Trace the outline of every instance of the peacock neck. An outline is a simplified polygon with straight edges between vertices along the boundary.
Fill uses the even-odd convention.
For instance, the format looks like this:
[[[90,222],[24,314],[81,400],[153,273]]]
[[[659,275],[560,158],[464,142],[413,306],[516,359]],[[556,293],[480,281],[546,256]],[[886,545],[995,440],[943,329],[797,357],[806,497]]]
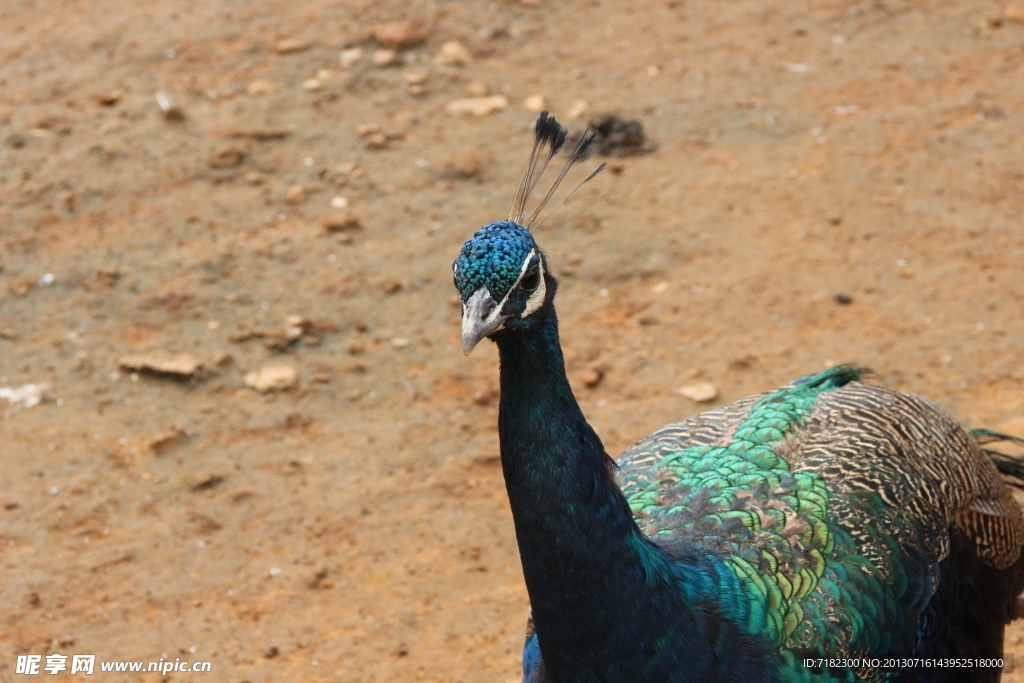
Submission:
[[[677,653],[700,647],[698,617],[681,602],[672,570],[660,552],[644,540],[611,471],[601,441],[585,419],[570,388],[559,343],[556,318],[553,311],[547,321],[531,331],[496,335],[501,359],[499,429],[503,469],[511,505],[526,583],[549,681],[606,680],[700,680],[670,663]],[[661,668],[664,676],[635,678],[641,670],[650,671]]]
[[[619,547],[624,549],[640,537],[627,505],[612,476],[601,441],[585,419],[568,382],[558,336],[556,319],[553,310],[545,323],[529,332],[498,337],[501,362],[501,393],[499,422],[502,462],[525,568],[540,572],[537,577],[527,576],[528,584],[544,575],[543,585],[552,585],[551,567],[559,567],[558,576],[571,581],[605,568],[600,553]]]

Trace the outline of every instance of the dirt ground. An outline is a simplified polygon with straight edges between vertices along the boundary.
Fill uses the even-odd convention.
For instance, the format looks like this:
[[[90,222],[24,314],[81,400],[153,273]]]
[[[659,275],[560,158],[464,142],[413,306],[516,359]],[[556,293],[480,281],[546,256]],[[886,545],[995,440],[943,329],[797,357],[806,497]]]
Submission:
[[[639,120],[656,151],[609,160],[611,170],[584,188],[536,233],[561,281],[558,303],[570,376],[586,414],[613,454],[657,426],[843,361],[871,366],[880,382],[931,397],[964,421],[1024,433],[1024,167],[1024,6],[979,2],[715,0],[458,2],[227,0],[6,0],[0,4],[0,389],[46,384],[43,401],[0,402],[0,680],[14,680],[18,654],[97,654],[97,659],[210,661],[210,674],[170,673],[161,681],[517,682],[527,599],[496,451],[496,350],[486,342],[467,360],[459,351],[459,314],[449,268],[462,242],[479,226],[505,216],[528,149],[538,99],[575,130],[602,112]],[[246,375],[279,365],[279,390],[248,387]],[[719,398],[697,405],[678,389],[707,381]],[[1008,630],[1006,652],[1024,652],[1024,625]],[[450,103],[483,96],[469,104],[494,110],[459,116]],[[168,375],[154,352],[181,354]],[[137,681],[140,674],[96,673],[108,681]],[[80,680],[65,670],[47,680]]]

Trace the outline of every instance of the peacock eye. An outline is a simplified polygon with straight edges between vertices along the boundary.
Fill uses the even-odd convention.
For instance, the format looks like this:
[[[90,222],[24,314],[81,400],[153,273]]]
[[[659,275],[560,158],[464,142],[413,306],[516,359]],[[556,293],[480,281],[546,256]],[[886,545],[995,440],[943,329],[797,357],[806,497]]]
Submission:
[[[538,266],[534,264],[523,277],[520,283],[520,287],[526,292],[531,293],[537,289],[540,283],[540,272]]]

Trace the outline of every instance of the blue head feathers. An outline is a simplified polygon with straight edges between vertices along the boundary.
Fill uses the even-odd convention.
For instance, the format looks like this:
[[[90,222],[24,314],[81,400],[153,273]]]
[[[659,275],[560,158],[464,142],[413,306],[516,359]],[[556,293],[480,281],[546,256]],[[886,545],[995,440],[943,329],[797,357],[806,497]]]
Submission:
[[[480,287],[486,287],[493,299],[498,302],[507,295],[522,273],[524,262],[531,252],[539,252],[532,236],[524,227],[511,221],[500,221],[485,226],[477,231],[464,245],[453,267],[455,274],[455,283],[462,299],[466,302]]]

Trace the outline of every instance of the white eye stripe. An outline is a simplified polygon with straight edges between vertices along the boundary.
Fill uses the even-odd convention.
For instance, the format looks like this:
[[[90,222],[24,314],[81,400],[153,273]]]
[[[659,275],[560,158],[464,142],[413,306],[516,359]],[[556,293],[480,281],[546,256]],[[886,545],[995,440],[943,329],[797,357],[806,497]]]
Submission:
[[[543,261],[538,261],[538,267],[539,285],[536,290],[532,293],[527,301],[526,306],[519,318],[525,318],[540,309],[544,302],[546,295],[546,284],[544,276],[544,270]]]
[[[519,276],[513,284],[509,292],[510,293],[518,286],[525,275],[530,265],[532,260],[536,253],[536,250],[531,250],[524,261]],[[506,300],[509,295],[506,295]]]

